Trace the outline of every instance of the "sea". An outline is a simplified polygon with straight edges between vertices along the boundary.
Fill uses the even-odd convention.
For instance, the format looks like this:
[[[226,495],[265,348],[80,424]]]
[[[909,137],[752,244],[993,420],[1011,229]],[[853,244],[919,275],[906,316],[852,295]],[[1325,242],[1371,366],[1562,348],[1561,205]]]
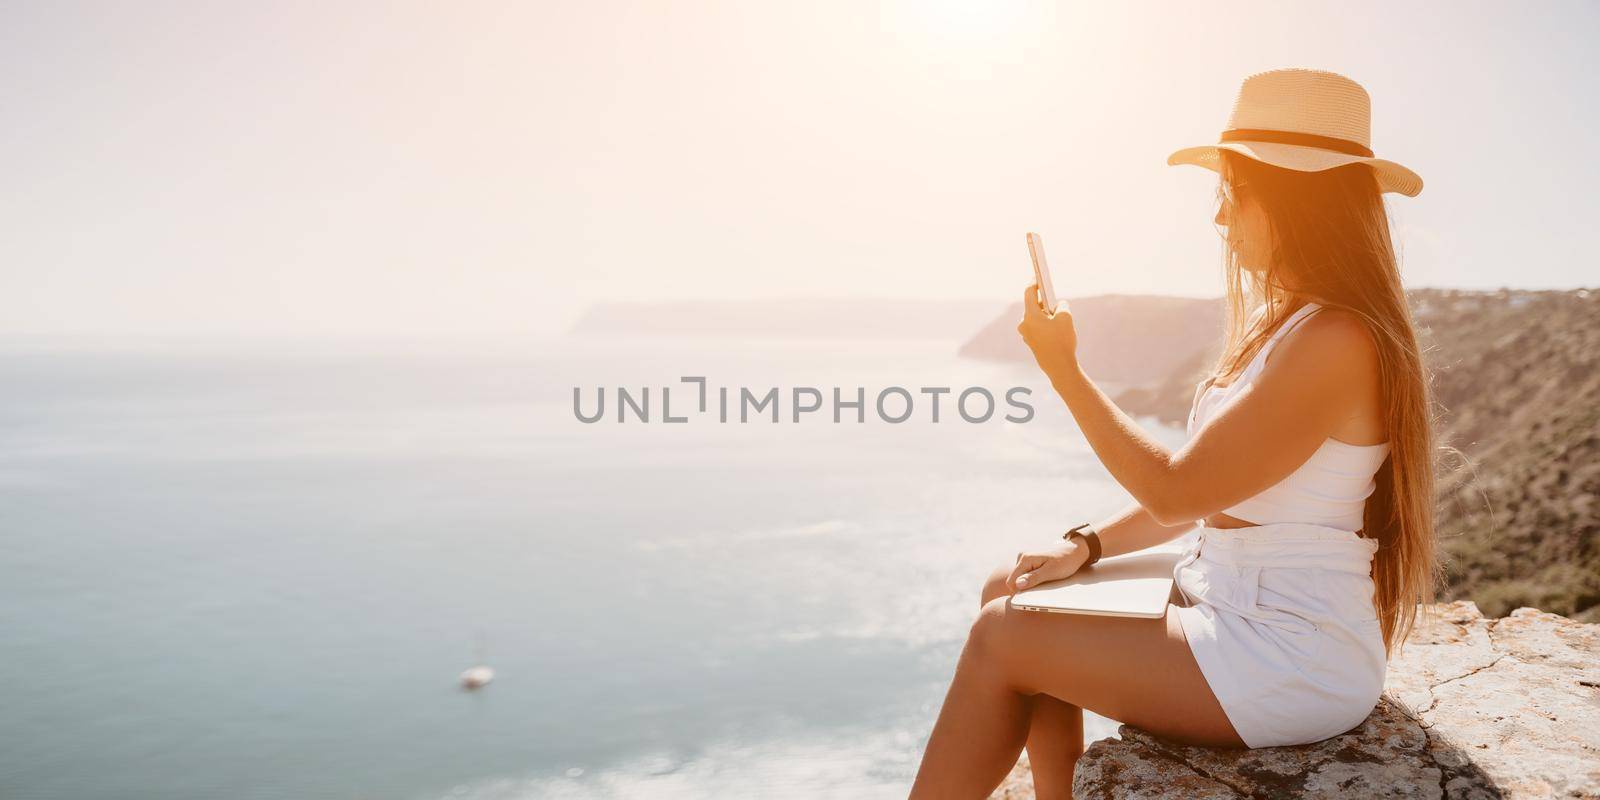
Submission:
[[[906,795],[988,576],[1022,549],[1052,543],[1065,528],[1127,503],[1032,364],[958,359],[956,340],[555,339],[242,342],[0,342],[0,798],[100,798],[892,798]],[[718,389],[778,390],[779,418],[719,419]],[[954,400],[973,386],[989,390],[998,409],[982,422],[963,419]],[[905,389],[913,411],[903,423],[881,417],[874,401],[889,386]],[[651,387],[650,420],[617,419],[619,388],[636,398]],[[479,663],[494,668],[494,682],[475,693],[459,688],[459,673]],[[824,408],[793,420],[794,387],[818,388]],[[1006,421],[1005,392],[1021,386],[1033,415],[1026,422]],[[868,404],[832,420],[831,389]],[[1114,736],[1116,722],[1089,714],[1087,738]],[[1143,421],[1166,444],[1182,443],[1183,431]],[[603,393],[609,405],[598,423],[580,421]],[[664,422],[661,390],[668,387],[677,423]]]

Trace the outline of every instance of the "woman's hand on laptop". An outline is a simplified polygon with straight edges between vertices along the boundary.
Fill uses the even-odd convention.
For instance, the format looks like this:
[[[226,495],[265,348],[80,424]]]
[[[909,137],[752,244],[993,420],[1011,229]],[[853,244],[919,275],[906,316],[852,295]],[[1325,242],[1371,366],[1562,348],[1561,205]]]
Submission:
[[[1016,566],[1009,577],[1008,584],[1012,593],[1044,583],[1069,577],[1079,570],[1088,559],[1087,548],[1075,541],[1068,540],[1044,549],[1019,553]]]

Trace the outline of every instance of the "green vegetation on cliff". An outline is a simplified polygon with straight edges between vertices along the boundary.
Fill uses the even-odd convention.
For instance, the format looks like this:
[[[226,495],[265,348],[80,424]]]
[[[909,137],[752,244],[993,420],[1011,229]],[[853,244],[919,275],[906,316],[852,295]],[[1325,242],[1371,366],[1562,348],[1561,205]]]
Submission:
[[[1413,305],[1433,377],[1434,396],[1441,413],[1437,426],[1440,443],[1460,451],[1441,458],[1436,524],[1444,554],[1449,598],[1472,598],[1489,616],[1501,616],[1520,606],[1534,606],[1587,621],[1600,620],[1600,399],[1600,294],[1585,291],[1468,293],[1430,290],[1412,293]]]

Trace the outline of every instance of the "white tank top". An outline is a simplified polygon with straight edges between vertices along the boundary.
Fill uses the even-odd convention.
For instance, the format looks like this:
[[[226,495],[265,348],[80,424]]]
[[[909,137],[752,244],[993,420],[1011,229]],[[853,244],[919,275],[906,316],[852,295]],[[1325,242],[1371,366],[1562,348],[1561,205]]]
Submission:
[[[1353,531],[1362,530],[1365,499],[1375,490],[1375,474],[1387,458],[1390,446],[1388,442],[1363,446],[1344,443],[1330,437],[1297,469],[1274,486],[1222,512],[1235,518],[1260,525],[1279,523],[1306,523]],[[1296,325],[1320,308],[1318,304],[1308,303],[1293,314],[1279,327],[1240,374],[1225,387],[1208,386],[1209,381],[1202,381],[1197,387],[1187,426],[1191,437],[1259,375],[1271,350]]]

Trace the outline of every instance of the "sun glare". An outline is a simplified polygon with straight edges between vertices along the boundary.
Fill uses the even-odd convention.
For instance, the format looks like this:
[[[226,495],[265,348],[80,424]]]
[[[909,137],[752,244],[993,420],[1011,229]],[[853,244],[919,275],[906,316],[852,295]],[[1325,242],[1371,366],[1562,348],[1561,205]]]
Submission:
[[[1023,32],[1030,21],[1037,21],[1040,9],[1037,4],[1024,0],[899,0],[886,6],[888,21],[895,29],[920,35],[928,47],[952,50],[984,49],[1012,43]]]

